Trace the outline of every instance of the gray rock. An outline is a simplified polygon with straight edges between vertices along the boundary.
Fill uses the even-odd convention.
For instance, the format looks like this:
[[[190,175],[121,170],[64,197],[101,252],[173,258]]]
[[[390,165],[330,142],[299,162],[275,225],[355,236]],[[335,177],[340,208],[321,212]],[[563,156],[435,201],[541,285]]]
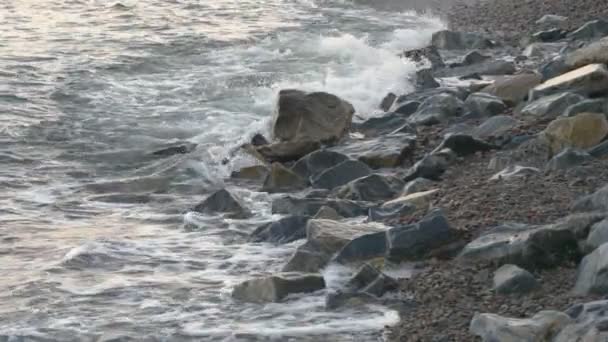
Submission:
[[[306,237],[306,225],[309,219],[309,216],[288,216],[279,220],[261,225],[250,235],[249,240],[251,242],[268,242],[280,244],[292,242]]]
[[[608,293],[608,242],[600,246],[590,254],[584,257],[579,266],[574,292],[579,295],[584,295],[595,294],[604,295]]]
[[[418,101],[405,101],[407,102],[400,103],[395,110],[396,113],[401,114],[406,117],[416,112],[418,109],[421,103]]]
[[[605,99],[588,99],[572,105],[570,106],[564,111],[563,116],[570,117],[576,116],[577,114],[584,113],[601,113],[608,114],[608,101]]]
[[[359,268],[355,274],[342,289],[328,293],[326,300],[326,307],[329,309],[335,309],[345,305],[354,298],[361,300],[363,302],[367,302],[370,297],[376,298],[382,296],[386,293],[398,289],[398,284],[396,280],[388,276],[372,266],[366,263]]]
[[[550,56],[554,56],[560,53],[561,50],[568,45],[565,43],[532,43],[525,48],[522,54],[527,57],[531,58],[535,57],[540,58],[546,58]]]
[[[527,98],[529,90],[538,85],[541,81],[541,75],[535,74],[518,74],[520,75],[507,76],[497,79],[493,84],[482,89],[482,92],[496,96],[502,99],[504,103],[510,106],[513,106],[521,102]]]
[[[431,45],[440,49],[453,50],[476,49],[485,49],[494,47],[496,44],[489,39],[480,35],[474,33],[458,32],[448,30],[444,30],[433,33]]]
[[[487,119],[481,124],[473,130],[472,135],[478,137],[482,139],[492,137],[498,137],[504,134],[518,125],[518,121],[509,115],[498,115]]]
[[[589,40],[603,37],[608,35],[608,22],[600,19],[601,20],[596,20],[590,21],[584,24],[576,30],[568,34],[568,38],[575,40]]]
[[[556,15],[550,14],[546,14],[538,20],[537,19],[536,24],[541,25],[545,25],[552,26],[561,24],[566,22],[568,19],[567,17]]]
[[[353,217],[367,215],[368,209],[367,207],[353,201],[333,199],[317,198],[299,198],[291,196],[285,196],[272,201],[272,213],[275,214],[306,216],[312,216],[316,214],[322,206],[327,206],[332,208],[342,216],[345,217]]]
[[[373,202],[390,199],[395,197],[403,186],[403,182],[395,177],[385,176],[377,174],[373,174],[356,179],[340,187],[335,190],[336,197],[344,199],[359,201],[369,201]]]
[[[572,210],[576,212],[583,212],[604,211],[608,211],[608,184],[595,192],[589,195],[584,196],[577,200],[572,206]]]
[[[561,56],[557,56],[551,60],[542,64],[539,68],[538,71],[542,77],[543,82],[561,75],[569,71],[571,69],[567,66],[565,57]]]
[[[307,93],[299,90],[280,90],[278,102],[274,116],[272,132],[274,139],[282,141],[300,141],[333,142],[341,139],[347,133],[350,128],[352,117],[355,111],[352,105],[336,96],[331,94],[320,92]]]
[[[421,90],[440,87],[440,85],[434,77],[433,74],[433,70],[429,68],[425,69],[421,69],[416,72],[416,83],[415,81],[416,88]]]
[[[477,93],[473,93],[468,96],[464,103],[468,110],[473,113],[482,116],[494,116],[503,113],[507,107],[503,101],[499,97],[486,93],[479,92]]]
[[[588,153],[592,156],[596,158],[603,158],[607,156],[608,156],[608,140],[605,141],[595,146],[588,150]]]
[[[556,311],[541,311],[531,318],[521,319],[503,317],[495,314],[483,313],[484,314],[476,313],[471,322],[470,329],[471,334],[480,337],[482,342],[501,342],[514,341],[523,342],[534,342],[547,341],[547,337],[556,335],[562,328],[571,322],[570,317],[564,313]]]
[[[399,96],[396,102],[396,106],[399,106],[406,103],[406,102],[413,101],[423,102],[430,97],[437,95],[443,95],[447,94],[455,97],[462,101],[464,101],[471,91],[464,87],[439,87],[441,88],[436,88],[418,91]]]
[[[326,206],[322,206],[313,218],[316,219],[323,219],[336,220],[340,220],[344,218],[334,209],[330,207]]]
[[[498,171],[513,165],[519,165],[528,167],[543,168],[552,155],[552,148],[549,139],[541,135],[534,136],[520,136],[512,137],[510,144],[504,147],[511,149],[498,152],[491,160],[488,166],[489,169]]]
[[[589,161],[593,159],[593,157],[587,153],[587,152],[570,148],[566,148],[552,158],[547,164],[547,169],[552,170],[563,170],[571,168]]]
[[[279,163],[274,162],[271,166],[271,169],[263,184],[261,191],[271,193],[287,192],[301,190],[308,186],[308,182],[303,178],[298,175],[291,170]]]
[[[252,166],[245,167],[231,173],[231,178],[239,179],[256,180],[264,180],[268,176],[269,172],[268,168],[263,165],[254,165]]]
[[[535,100],[542,97],[564,92],[566,91],[580,94],[586,96],[593,96],[608,93],[608,70],[606,66],[602,64],[590,64],[580,68],[569,72],[548,80],[532,89],[530,93],[530,99]]]
[[[332,150],[342,153],[365,164],[374,169],[400,167],[404,162],[413,158],[416,145],[416,137],[410,134],[396,133],[375,138],[360,140],[353,140],[339,146],[332,148]]]
[[[397,262],[408,260],[417,259],[423,257],[433,250],[452,241],[455,237],[455,232],[450,226],[442,211],[438,209],[434,209],[420,221],[414,224],[399,226],[389,229],[387,236],[387,248],[386,259]]]
[[[390,112],[380,116],[370,118],[361,123],[353,123],[353,130],[362,133],[367,137],[376,137],[386,135],[393,132],[407,123],[407,116],[396,112]]]
[[[449,165],[450,161],[444,157],[432,154],[427,154],[419,161],[410,168],[404,178],[405,183],[420,177],[438,181]]]
[[[317,176],[324,171],[341,163],[349,159],[346,155],[334,151],[326,150],[319,150],[306,155],[298,160],[292,169],[295,173],[306,179]]]
[[[397,98],[397,97],[394,93],[390,93],[386,95],[381,102],[379,107],[385,112],[389,111],[393,104]]]
[[[319,175],[312,177],[311,181],[314,188],[320,188],[330,190],[345,184],[355,179],[366,176],[372,173],[372,170],[365,164],[359,161],[353,160],[347,160],[322,172]]]
[[[532,39],[533,41],[544,42],[553,42],[561,39],[565,37],[565,33],[562,29],[556,28],[552,28],[554,29],[545,30],[537,32],[532,35]]]
[[[380,206],[370,207],[368,214],[368,220],[371,222],[392,222],[397,219],[411,214],[415,212],[417,208],[414,204],[407,202],[399,202],[395,203],[384,204]]]
[[[445,64],[437,48],[438,47],[432,46],[432,45],[424,48],[405,51],[403,52],[402,56],[411,60],[417,63],[423,62],[424,59],[431,63],[432,68],[436,69],[445,67]]]
[[[261,155],[264,160],[270,162],[288,162],[297,160],[308,154],[317,150],[321,147],[320,142],[306,141],[298,141],[294,142],[277,142],[270,144],[257,147],[255,149],[259,155]]]
[[[258,303],[273,302],[277,302],[281,301],[290,294],[303,293],[309,293],[324,289],[325,285],[323,277],[317,274],[301,275],[297,275],[284,273],[271,276],[252,279],[239,284],[235,286],[232,292],[232,298],[242,301]]]
[[[608,300],[599,300],[582,304],[576,304],[569,308],[566,312],[574,321],[570,324],[564,327],[554,339],[553,342],[563,342],[580,341],[599,342],[608,340],[608,332],[606,323],[608,318]]]
[[[445,136],[442,142],[433,152],[434,154],[447,148],[454,152],[458,156],[465,156],[473,154],[477,152],[482,152],[489,151],[496,148],[495,146],[481,140],[470,135],[464,134],[449,134]]]
[[[593,250],[604,244],[608,242],[608,220],[603,220],[592,225],[588,236],[586,242],[586,246],[588,250]]]
[[[528,104],[521,110],[520,115],[525,119],[537,121],[554,119],[562,115],[568,107],[574,104],[579,103],[586,99],[582,96],[574,93],[566,92],[540,98]]]
[[[416,113],[415,113],[408,118],[409,122],[420,125],[432,125],[447,121],[451,118],[460,116],[464,114],[464,103],[454,96],[446,94],[439,94],[428,98],[421,104]]]
[[[435,187],[435,183],[434,182],[430,180],[425,178],[419,177],[407,183],[403,189],[402,193],[403,195],[407,195],[420,192],[429,190]]]
[[[531,273],[514,265],[506,264],[501,267],[495,272],[493,280],[494,285],[493,290],[500,294],[527,293],[538,288],[539,284]]]
[[[366,261],[382,257],[386,254],[387,248],[387,243],[386,232],[382,231],[359,236],[353,239],[344,245],[344,246],[337,254],[334,260],[339,263],[346,264],[363,261]]]
[[[477,50],[473,50],[465,55],[463,59],[461,64],[466,65],[471,65],[483,62],[491,58],[492,57],[484,55]]]
[[[208,197],[194,208],[194,211],[206,214],[217,214],[221,213],[226,215],[227,217],[237,219],[244,219],[252,216],[252,214],[249,210],[245,208],[240,199],[225,189],[220,189]]]
[[[593,64],[598,63],[608,64],[608,36],[596,42],[589,44],[589,45],[574,51],[567,55],[565,63],[569,68],[579,68],[589,64]]]
[[[489,76],[506,75],[513,75],[516,71],[516,65],[512,62],[501,60],[486,60],[486,61],[470,65],[457,66],[450,68],[440,69],[435,72],[435,77],[456,77],[466,75],[466,76],[475,75],[485,75]]]

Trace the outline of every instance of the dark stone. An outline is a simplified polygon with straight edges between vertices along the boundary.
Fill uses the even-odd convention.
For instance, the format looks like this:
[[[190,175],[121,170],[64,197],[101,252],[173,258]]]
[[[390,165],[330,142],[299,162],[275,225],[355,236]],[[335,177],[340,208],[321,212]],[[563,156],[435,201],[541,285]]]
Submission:
[[[417,63],[422,62],[424,58],[429,61],[433,69],[444,68],[445,64],[437,48],[431,45],[427,47],[419,49],[404,51],[401,56],[409,59]]]
[[[421,90],[433,88],[438,88],[440,85],[434,78],[432,69],[428,68],[429,69],[421,69],[416,72],[416,88]]]
[[[371,174],[372,170],[365,164],[359,161],[351,160],[347,160],[337,165],[322,172],[319,175],[312,177],[311,181],[314,188],[319,188],[328,189],[330,190],[347,183],[355,179]]]
[[[385,112],[389,111],[393,104],[397,98],[397,97],[394,93],[390,93],[386,95],[381,102],[380,106],[380,110],[381,109]]]
[[[335,261],[342,264],[346,264],[361,261],[369,260],[384,256],[386,252],[387,245],[386,232],[377,232],[375,233],[367,234],[356,238],[347,243],[338,253],[335,259]]]
[[[373,202],[390,199],[396,196],[403,185],[403,182],[393,177],[388,177],[377,174],[373,174],[356,179],[335,190],[336,197],[344,199],[359,201],[369,201]]]
[[[297,160],[314,151],[319,149],[322,145],[318,142],[308,141],[299,141],[295,142],[278,142],[266,145],[260,146],[256,148],[257,152],[268,162],[288,162]]]
[[[443,30],[434,33],[432,37],[432,45],[440,49],[453,50],[476,49],[484,49],[493,48],[496,44],[489,39],[480,35],[474,33],[458,32],[447,30]]]
[[[273,163],[270,172],[263,183],[262,191],[270,193],[287,192],[301,190],[308,186],[308,182],[303,178],[298,175],[291,170],[279,163]]]
[[[452,118],[460,116],[464,114],[464,103],[456,97],[448,94],[439,94],[428,98],[421,104],[416,113],[415,113],[408,118],[409,121],[414,124],[425,125],[432,125],[447,121]]]
[[[317,274],[300,275],[288,274],[278,274],[273,276],[257,278],[249,280],[235,286],[232,293],[232,297],[238,300],[257,303],[274,302],[279,302],[289,295],[297,293],[311,293],[325,288],[325,283],[322,276]]]
[[[352,125],[354,130],[362,133],[366,136],[373,137],[384,135],[394,132],[398,128],[405,125],[407,122],[407,116],[396,112],[390,112],[380,116],[371,118],[361,123],[356,123]]]
[[[442,211],[438,209],[434,209],[418,223],[391,228],[387,233],[388,247],[386,258],[392,261],[398,262],[406,260],[417,259],[423,257],[433,250],[452,241],[455,237],[455,232],[450,226]]]
[[[399,96],[396,102],[396,108],[405,103],[411,101],[417,101],[421,103],[430,97],[437,95],[447,94],[456,97],[463,102],[470,93],[470,92],[467,88],[463,87],[441,87],[439,88],[434,88],[425,90],[417,91],[403,95]]]
[[[466,54],[463,59],[462,62],[463,65],[470,65],[480,63],[485,61],[492,57],[481,54],[479,51],[475,50]]]
[[[252,137],[251,141],[251,145],[254,146],[260,146],[269,144],[268,140],[261,134],[257,133]]]
[[[310,153],[298,160],[292,169],[295,173],[307,179],[318,175],[324,171],[337,165],[349,159],[346,155],[336,152],[323,149],[325,150],[320,150]]]
[[[607,156],[608,156],[608,140],[606,140],[599,144],[588,150],[588,153],[592,156],[596,158],[603,158]]]
[[[538,71],[542,76],[542,80],[543,82],[550,79],[554,78],[565,73],[569,71],[569,67],[567,65],[564,57],[560,56],[550,61],[545,63],[541,65]]]
[[[568,34],[568,38],[575,40],[589,40],[603,37],[608,35],[608,22],[600,19],[601,20],[596,20],[590,21],[586,23],[576,30]]]
[[[195,150],[198,144],[186,142],[181,144],[166,147],[156,151],[152,153],[152,155],[162,157],[169,157],[178,154],[186,154],[191,152]]]
[[[547,42],[553,42],[561,39],[565,37],[565,33],[562,29],[556,28],[551,29],[537,32],[532,35],[532,41]]]
[[[491,150],[496,148],[495,146],[474,137],[470,135],[464,134],[448,134],[444,139],[441,144],[437,147],[435,151],[438,152],[446,148],[448,148],[459,156],[465,156],[479,152],[483,152]]]
[[[292,242],[306,237],[306,225],[309,219],[309,216],[287,216],[289,217],[282,218],[277,221],[267,223],[260,226],[250,235],[249,240],[251,242],[267,242],[280,244]]]
[[[563,170],[571,168],[579,165],[589,161],[592,159],[592,156],[587,153],[587,152],[570,148],[566,148],[552,158],[547,164],[547,169],[552,170]]]
[[[337,147],[333,148],[333,150],[343,153],[353,159],[356,159],[366,164],[373,169],[399,167],[407,160],[413,158],[416,145],[416,141],[415,136],[409,134],[395,133],[396,134],[384,135],[376,138],[361,140],[352,140],[347,143]]]
[[[244,219],[252,216],[251,212],[242,205],[240,199],[225,189],[221,189],[212,194],[194,208],[194,211],[206,214],[213,214],[224,213],[228,217],[238,219]]]
[[[416,112],[420,106],[420,102],[416,101],[409,101],[399,104],[395,111],[395,113],[401,114],[406,117]]]
[[[480,74],[476,73],[470,73],[472,74],[467,74],[459,77],[460,80],[482,80],[483,78]]]
[[[372,207],[369,209],[368,216],[369,221],[376,222],[391,222],[400,218],[414,213],[417,209],[415,205],[405,201],[402,202],[394,203],[386,205],[387,204],[376,207]]]
[[[501,60],[486,60],[486,61],[470,65],[466,65],[450,68],[442,69],[435,72],[435,77],[456,77],[475,74],[480,75],[494,76],[503,75],[513,75],[516,71],[516,67],[514,63]]]
[[[498,115],[488,119],[481,124],[473,130],[472,135],[481,138],[496,137],[500,136],[504,134],[516,126],[517,126],[518,121],[509,115]]]
[[[253,166],[245,167],[237,171],[233,171],[231,174],[231,178],[239,179],[256,180],[261,180],[266,179],[269,173],[268,167],[261,165],[255,165]]]
[[[318,212],[321,207],[326,206],[334,209],[342,216],[346,218],[365,215],[367,214],[368,208],[362,204],[351,201],[345,200],[314,198],[298,198],[290,196],[286,196],[273,200],[272,205],[272,214],[288,214],[302,216],[313,216]]]
[[[445,171],[449,165],[449,161],[445,158],[441,156],[431,154],[427,154],[419,161],[413,166],[409,170],[407,174],[404,178],[405,183],[420,177],[425,178],[432,180],[438,181]]]
[[[583,258],[579,266],[577,274],[577,278],[574,290],[575,294],[580,295],[587,295],[591,294],[604,295],[608,294],[608,277],[605,276],[608,271],[608,243],[605,243]]]
[[[531,273],[514,265],[507,264],[502,266],[495,272],[493,280],[494,284],[494,291],[500,294],[527,293],[538,288],[539,284]]]
[[[574,93],[566,92],[543,97],[531,102],[520,111],[520,115],[525,118],[532,120],[547,120],[554,119],[561,115],[570,106],[585,100],[585,97]]]
[[[464,103],[468,110],[473,113],[482,116],[492,116],[500,114],[504,112],[507,108],[504,102],[498,97],[490,94],[478,92],[469,95]]]

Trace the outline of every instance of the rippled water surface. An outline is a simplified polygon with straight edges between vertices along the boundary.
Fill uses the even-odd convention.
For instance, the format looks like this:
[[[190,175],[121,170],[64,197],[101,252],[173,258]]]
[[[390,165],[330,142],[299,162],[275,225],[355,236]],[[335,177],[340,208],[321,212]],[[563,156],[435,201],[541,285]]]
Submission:
[[[422,46],[441,22],[409,13],[382,12],[346,1],[282,0],[134,0],[118,3],[102,0],[0,0],[0,340],[22,341],[153,340],[238,341],[320,341],[367,341],[386,324],[395,323],[397,313],[378,307],[325,311],[322,293],[292,298],[283,303],[265,305],[236,303],[229,297],[233,285],[249,277],[279,270],[299,242],[281,247],[245,243],[247,234],[261,223],[272,219],[269,195],[256,191],[256,186],[231,183],[229,172],[251,161],[237,155],[224,166],[221,161],[256,132],[267,132],[275,94],[280,88],[289,87],[330,91],[351,101],[361,117],[370,116],[387,91],[403,92],[409,89],[407,78],[415,68],[395,56],[401,49]],[[224,185],[241,195],[256,214],[251,220],[237,221],[198,215],[188,210],[212,191]],[[179,141],[197,144],[195,152],[162,158],[152,152]]]

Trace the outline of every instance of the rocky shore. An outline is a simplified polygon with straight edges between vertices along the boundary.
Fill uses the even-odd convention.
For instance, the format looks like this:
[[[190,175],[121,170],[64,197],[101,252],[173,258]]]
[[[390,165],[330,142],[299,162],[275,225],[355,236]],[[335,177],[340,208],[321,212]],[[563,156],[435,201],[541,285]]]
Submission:
[[[249,156],[250,165],[233,172],[234,181],[273,194],[272,212],[284,218],[261,225],[250,235],[250,241],[280,244],[303,240],[281,272],[241,283],[233,289],[233,300],[261,303],[281,302],[291,295],[325,291],[327,311],[373,303],[399,310],[402,322],[386,331],[389,341],[603,341],[607,339],[608,260],[608,22],[598,19],[585,22],[568,9],[590,7],[588,17],[606,14],[607,9],[590,0],[571,4],[555,0],[557,12],[546,12],[548,1],[498,1],[453,5],[455,30],[436,31],[428,47],[401,53],[406,62],[417,63],[416,90],[408,94],[389,94],[378,102],[383,113],[361,122],[354,107],[343,99],[329,93],[283,90],[279,93],[271,136],[257,135],[237,153]],[[193,209],[202,213],[219,213],[236,220],[252,215],[235,194],[222,188]],[[324,269],[337,263],[354,269],[352,278],[343,284],[329,284],[323,275]],[[504,32],[469,33],[490,24],[506,26]],[[536,10],[517,16],[522,5]],[[503,22],[501,12],[512,11]],[[487,10],[482,22],[476,19]]]

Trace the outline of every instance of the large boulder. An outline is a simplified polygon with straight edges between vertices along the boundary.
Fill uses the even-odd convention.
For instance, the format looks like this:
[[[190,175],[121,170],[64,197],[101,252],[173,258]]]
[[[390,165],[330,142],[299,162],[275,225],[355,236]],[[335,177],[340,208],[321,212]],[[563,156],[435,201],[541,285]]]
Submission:
[[[594,113],[582,113],[573,117],[556,119],[549,124],[542,133],[548,140],[551,146],[552,156],[558,153],[563,149],[567,147],[572,147],[582,149],[590,148],[600,143],[608,134],[608,121],[604,114]]]
[[[487,93],[478,92],[469,95],[464,103],[468,110],[472,113],[479,116],[492,116],[500,114],[504,112],[507,108],[504,102],[498,97]]]
[[[206,214],[225,214],[228,218],[241,219],[251,217],[252,213],[243,205],[241,199],[236,196],[225,189],[220,189],[195,206],[194,211]]]
[[[290,294],[305,293],[311,293],[325,288],[325,282],[322,276],[318,274],[311,274],[303,275],[284,273],[271,276],[257,278],[245,281],[235,286],[232,292],[232,297],[237,300],[256,303],[279,302]]]
[[[506,264],[499,268],[495,273],[493,279],[493,288],[496,293],[503,294],[527,293],[539,287],[538,283],[532,274],[524,269],[520,268],[516,265]]]
[[[423,102],[415,113],[408,118],[409,122],[420,125],[432,125],[447,121],[452,118],[460,116],[464,114],[464,103],[455,96],[447,94],[438,94],[440,95],[435,95],[428,98]]]
[[[608,22],[600,19],[601,20],[596,20],[590,21],[584,24],[576,30],[568,34],[568,38],[575,40],[589,40],[603,37],[608,35]]]
[[[373,169],[388,168],[402,166],[404,162],[412,158],[416,144],[416,137],[410,134],[398,133],[369,139],[359,140],[353,140],[332,149],[366,164]]]
[[[279,163],[272,163],[270,172],[263,183],[262,191],[270,193],[287,192],[300,190],[306,188],[308,184],[306,180],[295,173],[291,170]]]
[[[473,154],[477,152],[484,152],[489,151],[496,148],[496,147],[486,142],[467,134],[447,134],[444,138],[440,145],[435,149],[433,153],[436,153],[443,150],[447,148],[454,152],[458,156],[465,156]]]
[[[255,152],[265,161],[272,162],[288,162],[297,160],[310,153],[319,149],[322,145],[318,142],[310,141],[294,141],[292,142],[276,142],[271,144],[259,146],[255,148]]]
[[[504,103],[510,106],[513,106],[521,102],[527,98],[529,90],[541,83],[542,77],[541,75],[533,73],[526,74],[521,74],[512,76],[508,76],[497,79],[494,83],[481,90],[481,91],[498,97],[502,99]]]
[[[608,332],[606,328],[606,324],[608,316],[608,300],[600,300],[581,304],[576,304],[570,307],[566,312],[574,321],[563,328],[553,340],[553,342],[570,342],[574,341],[587,342],[600,342],[608,340]]]
[[[565,326],[571,322],[570,318],[567,314],[557,311],[541,311],[531,318],[510,318],[488,313],[476,313],[471,322],[470,327],[471,334],[480,337],[482,342],[534,342],[549,341],[549,336],[554,336]]]
[[[568,54],[565,62],[568,67],[573,68],[578,68],[583,67],[590,64],[594,64],[598,63],[603,64],[608,64],[608,37],[607,37],[582,48]]]
[[[608,294],[608,243],[604,243],[596,249],[590,254],[584,257],[579,266],[574,292],[579,295],[597,294],[602,295]]]
[[[456,236],[455,230],[449,224],[441,210],[436,209],[432,211],[420,221],[414,224],[399,226],[390,229],[387,234],[387,249],[386,258],[396,262],[421,258],[433,250],[442,246],[452,241]]]
[[[251,242],[267,242],[280,244],[292,242],[306,237],[306,227],[309,217],[307,216],[288,216],[275,221],[264,224],[260,226],[250,235],[249,240]]]
[[[313,187],[318,188],[326,189],[330,190],[345,184],[355,179],[366,176],[372,173],[372,170],[365,164],[359,161],[353,160],[347,160],[322,172],[311,179]]]
[[[567,92],[563,93],[560,93],[539,98],[525,106],[520,112],[520,116],[526,120],[535,121],[539,121],[550,120],[562,115],[569,106],[570,106],[586,99],[582,96],[574,93]]]
[[[316,198],[301,198],[290,196],[285,196],[272,201],[272,213],[275,214],[307,216],[313,216],[318,212],[321,207],[326,206],[332,208],[343,217],[353,217],[367,215],[368,208],[359,203],[347,200]]]
[[[389,199],[394,197],[398,194],[404,183],[400,180],[394,177],[380,175],[378,174],[372,174],[370,175],[356,179],[336,189],[335,193],[337,198],[347,199],[357,201],[370,201],[374,202]]]
[[[576,93],[587,96],[592,96],[606,94],[608,91],[608,68],[603,64],[589,64],[589,65],[579,68],[548,80],[541,84],[533,88],[530,92],[530,97],[533,100],[546,96],[567,91]]]
[[[472,135],[481,139],[493,137],[499,137],[506,133],[518,125],[518,121],[510,115],[498,115],[487,119],[472,131]]]
[[[292,168],[294,172],[305,179],[309,179],[318,175],[326,170],[339,164],[349,159],[346,155],[337,152],[326,150],[318,150],[307,155],[298,160]]]
[[[476,49],[485,49],[494,47],[496,44],[489,39],[476,33],[459,32],[447,30],[443,30],[434,33],[432,36],[432,45],[440,49],[453,50]]]
[[[278,97],[278,103],[274,116],[272,132],[274,139],[281,141],[312,141],[328,143],[334,142],[342,138],[349,130],[355,110],[351,104],[334,95],[322,92],[307,93],[299,90],[280,90]]]

